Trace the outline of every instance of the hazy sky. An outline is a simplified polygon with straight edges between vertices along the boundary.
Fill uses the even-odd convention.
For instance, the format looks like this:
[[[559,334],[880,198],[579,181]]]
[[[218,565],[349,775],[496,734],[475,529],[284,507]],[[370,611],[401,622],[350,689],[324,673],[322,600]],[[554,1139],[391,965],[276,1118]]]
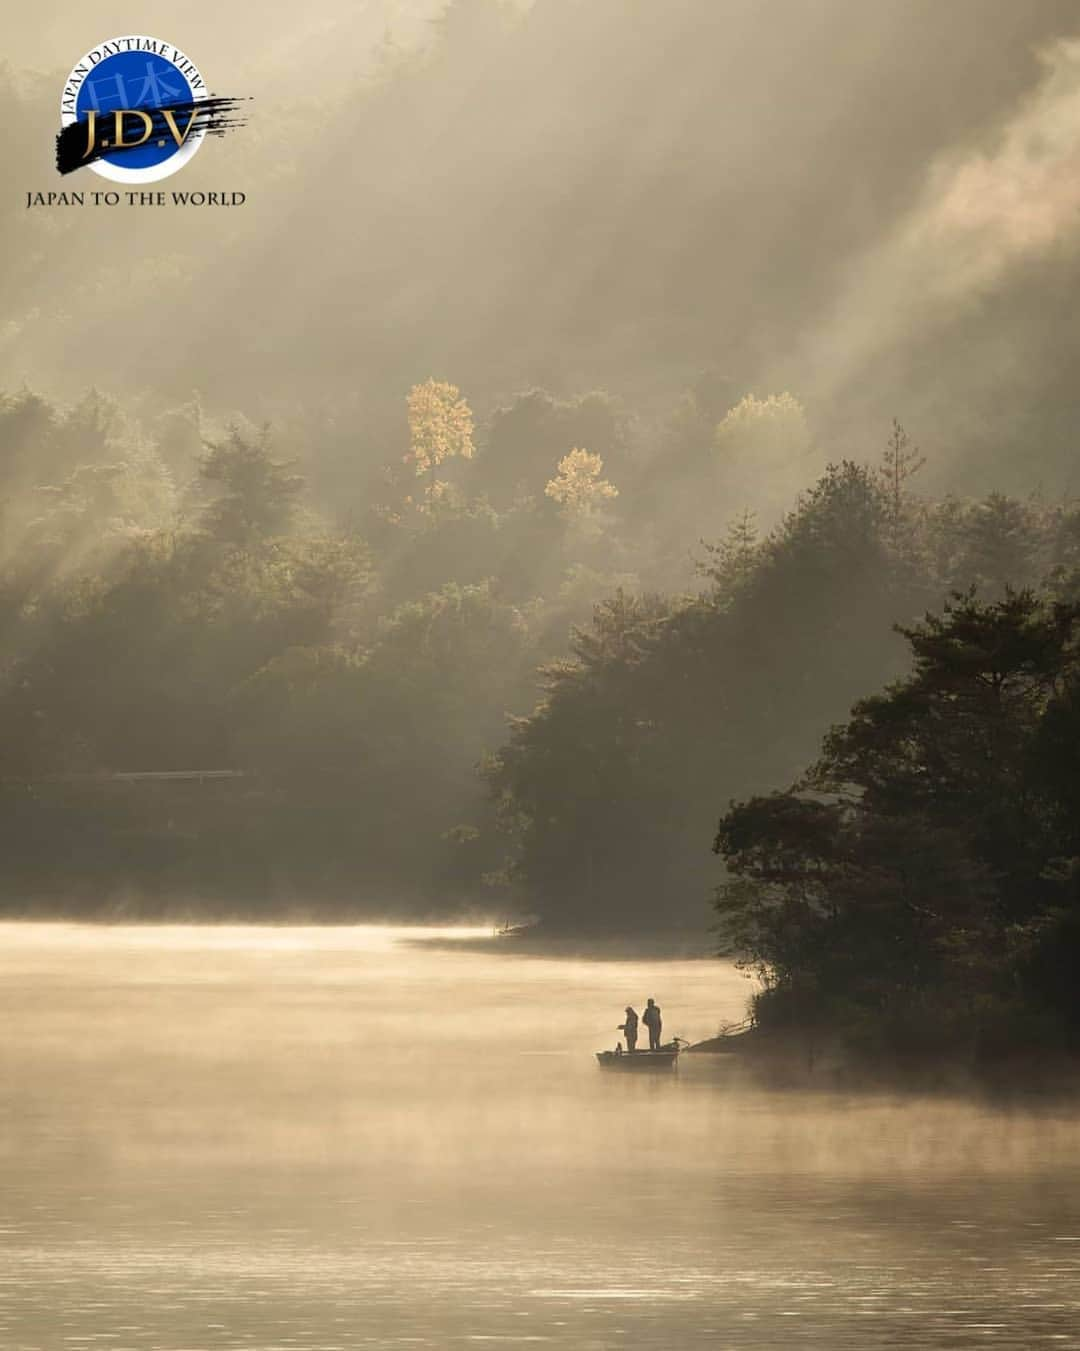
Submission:
[[[88,45],[128,26],[123,6],[8,18],[9,77],[20,91],[20,133],[7,147],[10,193],[3,219],[7,323],[0,337],[9,383],[25,379],[69,396],[102,374],[97,354],[108,348],[120,388],[172,398],[199,387],[213,403],[265,414],[313,403],[360,406],[377,429],[412,382],[434,372],[467,388],[478,407],[537,382],[567,396],[601,384],[640,408],[669,403],[704,371],[719,372],[737,394],[793,391],[830,447],[854,454],[899,415],[963,478],[993,467],[1000,486],[1019,487],[1017,443],[1037,443],[1046,482],[1068,479],[1076,404],[1072,376],[1080,344],[1067,296],[1076,280],[1080,121],[1080,12],[1069,0],[984,0],[797,3],[793,0],[541,0],[520,12],[478,0],[460,0],[450,24],[432,24],[436,0],[298,8],[274,2],[257,14],[235,6],[179,12],[166,33],[196,58],[214,91],[253,97],[250,126],[203,152],[183,174],[184,188],[243,188],[249,200],[241,213],[22,213],[26,190],[56,188],[49,157],[58,89],[18,72],[65,70]]]
[[[238,4],[188,6],[162,13],[158,18],[134,17],[131,5],[114,0],[89,8],[65,1],[49,6],[45,13],[28,6],[11,7],[3,23],[7,58],[16,67],[48,73],[70,69],[76,59],[103,39],[134,31],[145,31],[175,43],[197,62],[211,84],[261,79],[271,71],[295,92],[312,92],[328,78],[338,79],[351,65],[362,69],[368,62],[372,45],[387,35],[408,43],[424,36],[428,19],[442,8],[438,0],[359,0],[355,3],[299,6],[280,0],[265,0],[256,8]]]

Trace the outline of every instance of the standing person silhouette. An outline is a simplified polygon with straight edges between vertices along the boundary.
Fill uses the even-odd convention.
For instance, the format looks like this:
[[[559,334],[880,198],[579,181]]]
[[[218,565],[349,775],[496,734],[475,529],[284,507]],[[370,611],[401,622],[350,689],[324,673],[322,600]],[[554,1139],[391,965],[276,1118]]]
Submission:
[[[617,1029],[624,1032],[628,1051],[635,1052],[638,1032],[638,1016],[633,1008],[629,1006],[625,1010],[625,1022]]]
[[[649,997],[642,1019],[649,1031],[650,1051],[660,1050],[662,1022],[660,1008],[655,1004],[653,999]]]

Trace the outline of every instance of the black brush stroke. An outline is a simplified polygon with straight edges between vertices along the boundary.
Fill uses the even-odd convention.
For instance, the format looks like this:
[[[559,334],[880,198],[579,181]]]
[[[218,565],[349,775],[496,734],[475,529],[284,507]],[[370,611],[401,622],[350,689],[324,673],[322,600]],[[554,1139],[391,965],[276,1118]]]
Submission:
[[[149,115],[153,124],[150,139],[174,139],[163,114],[170,111],[181,128],[188,126],[182,115],[188,113],[199,116],[196,129],[190,134],[199,138],[204,135],[224,135],[227,130],[244,125],[246,119],[237,115],[239,107],[247,99],[215,96],[199,100],[190,100],[154,107],[143,107],[135,110]],[[56,166],[60,175],[66,175],[107,155],[123,155],[126,150],[142,149],[145,142],[129,147],[101,146],[99,142],[89,154],[84,155],[87,139],[88,119],[81,119],[61,129],[56,138]],[[99,121],[105,125],[113,125],[112,110],[99,115]]]

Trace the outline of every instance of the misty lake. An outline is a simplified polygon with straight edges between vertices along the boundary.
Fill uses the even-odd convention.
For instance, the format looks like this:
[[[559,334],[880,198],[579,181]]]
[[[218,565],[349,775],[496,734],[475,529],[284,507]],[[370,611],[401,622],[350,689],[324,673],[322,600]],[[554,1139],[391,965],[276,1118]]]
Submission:
[[[653,995],[664,1009],[665,1033],[700,1040],[741,1015],[748,985],[719,961],[598,961],[522,956],[439,939],[439,932],[386,928],[154,927],[0,924],[0,1092],[0,1345],[7,1351],[202,1351],[532,1345],[554,1348],[893,1347],[1080,1347],[1080,1113],[1059,1105],[1006,1109],[968,1100],[770,1090],[746,1084],[724,1060],[690,1055],[670,1078],[603,1074],[591,1053],[614,1044],[623,1006]]]

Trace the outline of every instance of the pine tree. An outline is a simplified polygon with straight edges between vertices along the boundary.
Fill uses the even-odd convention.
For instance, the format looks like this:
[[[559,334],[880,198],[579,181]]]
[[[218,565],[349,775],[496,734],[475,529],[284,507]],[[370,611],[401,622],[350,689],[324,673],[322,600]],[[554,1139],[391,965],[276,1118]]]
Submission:
[[[899,420],[894,418],[892,424],[892,431],[882,457],[882,463],[878,473],[888,499],[891,522],[895,527],[901,519],[907,483],[926,465],[926,459],[920,452],[918,447],[911,444],[909,437]]]

